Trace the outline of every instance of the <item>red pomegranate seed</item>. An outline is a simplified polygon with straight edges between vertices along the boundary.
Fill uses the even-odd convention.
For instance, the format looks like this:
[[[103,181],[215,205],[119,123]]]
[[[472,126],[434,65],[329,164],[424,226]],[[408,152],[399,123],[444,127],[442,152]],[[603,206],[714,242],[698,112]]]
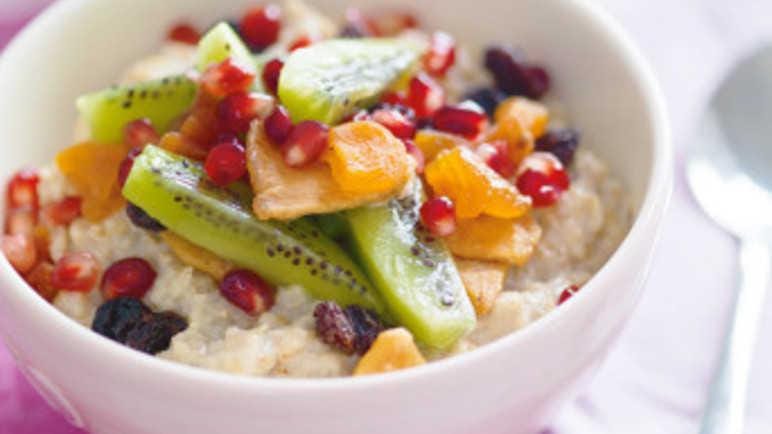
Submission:
[[[406,106],[408,105],[407,98],[403,95],[399,93],[395,92],[388,92],[382,96],[381,101],[383,103],[391,105],[401,105]]]
[[[327,126],[315,121],[303,121],[295,126],[292,130],[281,148],[285,163],[291,167],[298,168],[306,166],[316,161],[321,155],[327,145],[328,135],[329,131]]]
[[[563,191],[567,190],[570,186],[570,180],[567,173],[558,159],[551,154],[544,152],[534,152],[525,159],[520,167],[516,185],[520,192],[531,197],[533,202],[533,207],[548,207],[554,205],[560,197]]]
[[[117,182],[121,188],[125,185],[126,180],[130,173],[135,159],[141,152],[141,148],[131,148],[124,159],[119,165]]]
[[[156,272],[150,264],[144,259],[134,257],[120,260],[114,263],[107,268],[103,275],[100,287],[103,295],[107,300],[119,297],[128,297],[140,299],[148,292],[153,285],[157,276]]]
[[[557,305],[561,305],[569,299],[576,293],[579,291],[579,287],[576,285],[571,285],[563,290],[560,295],[558,301]]]
[[[463,136],[471,140],[477,138],[485,129],[487,125],[487,116],[483,110],[476,104],[472,102],[468,102],[463,104],[455,106],[444,106],[435,112],[432,120],[434,128],[443,131]]]
[[[391,131],[394,136],[403,139],[411,139],[415,134],[416,130],[416,126],[415,122],[396,109],[392,108],[376,109],[371,116],[374,121],[382,125]]]
[[[442,32],[435,32],[432,36],[429,49],[423,59],[424,69],[430,74],[437,77],[444,77],[448,70],[452,67],[455,62],[456,43],[453,37],[446,33]]]
[[[241,33],[247,43],[254,49],[261,50],[273,44],[277,41],[281,26],[281,10],[279,6],[274,4],[269,4],[264,6],[251,9],[245,14],[241,21],[240,26]]]
[[[253,272],[246,270],[235,270],[230,272],[225,276],[220,285],[220,293],[231,303],[251,315],[257,316],[271,309],[275,302],[275,289],[264,281]]]
[[[344,123],[348,122],[352,122],[367,121],[373,120],[371,115],[370,114],[367,110],[361,110],[356,113],[344,121]]]
[[[407,11],[401,10],[384,10],[372,15],[371,24],[374,29],[377,36],[394,36],[408,29],[416,28],[419,24],[417,18],[412,14]]]
[[[421,174],[423,173],[425,166],[425,156],[420,148],[411,140],[404,140],[405,147],[408,154],[415,160],[416,164],[416,173]]]
[[[407,105],[413,109],[418,118],[423,118],[430,117],[445,104],[445,94],[443,88],[435,81],[431,77],[424,73],[420,73],[410,81],[407,99]]]
[[[25,277],[25,279],[30,286],[42,297],[49,302],[55,298],[58,292],[52,282],[52,278],[54,266],[51,262],[39,262]]]
[[[97,281],[99,273],[99,266],[94,256],[89,253],[82,252],[78,253],[68,253],[56,262],[52,275],[52,283],[58,290],[77,292],[88,292],[93,288]]]
[[[160,139],[160,136],[149,119],[144,118],[142,119],[138,119],[128,123],[124,128],[124,143],[129,146],[135,148],[142,148],[148,143],[157,144]]]
[[[39,181],[39,177],[37,171],[30,169],[25,169],[16,173],[9,182],[7,189],[7,207],[11,208],[29,207],[27,208],[37,209],[39,204],[38,201],[37,186]]]
[[[33,234],[38,221],[38,211],[27,207],[23,207],[21,208],[17,208],[9,209],[6,215],[5,228],[5,233],[11,235],[25,234],[26,235]]]
[[[217,113],[220,125],[229,133],[234,134],[243,134],[248,131],[251,123],[254,119],[263,118],[272,111],[274,104],[273,98],[263,95],[255,93],[237,92],[226,97],[218,104]]]
[[[455,207],[452,201],[448,198],[444,196],[439,196],[426,201],[422,206],[420,210],[421,220],[424,226],[434,235],[440,237],[444,237],[453,233],[456,228],[456,222]]]
[[[306,47],[310,45],[314,42],[308,35],[302,35],[294,40],[289,46],[288,49],[291,52],[296,50],[302,48]]]
[[[221,186],[225,186],[242,178],[247,173],[245,149],[239,144],[232,142],[224,142],[215,146],[209,153],[204,164],[204,168],[210,180],[215,184]]]
[[[280,145],[284,143],[292,130],[293,126],[291,119],[286,109],[282,105],[277,105],[274,110],[264,123],[264,130],[266,135],[273,144]]]
[[[66,226],[76,219],[81,216],[81,212],[82,198],[75,196],[69,196],[59,201],[44,206],[42,212],[43,218],[55,226]]]
[[[197,29],[187,23],[178,23],[170,29],[167,35],[168,40],[191,45],[195,45],[198,43],[201,36]]]
[[[24,234],[18,234],[16,235],[3,235],[1,245],[3,253],[11,264],[20,274],[24,274],[30,271],[37,263],[38,257],[35,241],[32,235]]]
[[[515,173],[516,167],[509,155],[509,151],[507,142],[502,140],[489,143],[483,143],[478,146],[477,153],[486,163],[491,168],[505,178],[509,178]]]
[[[280,74],[284,64],[281,60],[277,58],[272,60],[265,64],[262,74],[262,78],[264,86],[268,91],[274,95],[278,94],[277,93]]]
[[[255,74],[246,65],[242,65],[230,58],[229,58],[219,64],[212,66],[204,72],[201,78],[202,87],[209,94],[216,97],[223,97],[233,93],[245,91],[249,88],[255,78]]]

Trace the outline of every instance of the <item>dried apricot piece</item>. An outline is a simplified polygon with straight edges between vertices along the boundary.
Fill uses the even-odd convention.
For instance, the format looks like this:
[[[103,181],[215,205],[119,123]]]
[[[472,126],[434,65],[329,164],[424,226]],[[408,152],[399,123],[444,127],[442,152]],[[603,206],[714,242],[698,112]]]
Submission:
[[[234,269],[234,265],[211,252],[188,241],[169,231],[165,231],[160,234],[161,239],[166,243],[178,258],[182,262],[190,266],[211,276],[218,281],[222,280],[228,272]]]
[[[128,146],[120,144],[105,144],[93,142],[83,142],[70,147],[60,152],[56,158],[56,165],[82,197],[82,213],[85,218],[91,221],[98,221],[107,217],[122,208],[125,202],[121,194],[118,182],[118,169],[129,150]]]
[[[354,371],[355,376],[390,372],[424,364],[426,361],[415,344],[412,334],[406,328],[395,328],[380,333],[370,348],[360,360]]]
[[[498,296],[504,288],[504,282],[510,266],[506,263],[455,258],[455,263],[465,287],[468,295],[474,307],[478,317],[488,314],[492,309]]]
[[[514,186],[486,165],[480,157],[469,149],[462,147],[457,147],[450,150],[442,151],[425,169],[426,181],[432,188],[435,195],[442,195],[450,197],[455,204],[457,217],[461,219],[468,219],[477,217],[483,214],[504,218],[516,218],[525,214],[530,208],[530,199],[520,194]]]
[[[524,97],[515,96],[507,99],[500,104],[495,111],[494,118],[496,123],[504,123],[517,122],[526,130],[530,132],[534,138],[539,138],[545,133],[549,122],[549,111],[544,105]]]
[[[468,259],[495,261],[521,266],[530,259],[541,236],[541,228],[531,217],[516,219],[504,219],[487,216],[481,216],[475,219],[460,220],[455,232],[444,239],[448,248],[454,255]]]
[[[410,175],[411,170],[405,145],[383,126],[372,121],[357,121],[343,124],[331,129],[329,137],[329,146],[322,158],[331,166],[333,178],[344,191],[352,193],[381,193],[394,190],[398,185],[404,185]]]
[[[415,145],[422,151],[427,162],[433,160],[441,151],[459,146],[469,146],[469,142],[461,136],[456,135],[433,130],[420,130],[415,136],[414,141]]]

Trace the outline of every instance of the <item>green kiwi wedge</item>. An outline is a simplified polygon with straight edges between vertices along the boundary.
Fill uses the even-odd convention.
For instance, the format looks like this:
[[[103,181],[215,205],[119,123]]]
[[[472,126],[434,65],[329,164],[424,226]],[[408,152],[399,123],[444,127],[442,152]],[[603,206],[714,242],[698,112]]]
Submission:
[[[333,300],[343,305],[357,304],[372,309],[385,316],[384,304],[366,276],[341,248],[307,220],[298,220],[286,223],[257,220],[251,209],[252,192],[247,184],[235,183],[225,188],[216,186],[207,180],[200,163],[179,156],[149,144],[136,159],[123,189],[124,196],[174,233],[240,266],[256,272],[269,282],[279,286],[296,284],[305,288],[313,297],[324,300]]]
[[[196,68],[202,72],[212,65],[220,63],[230,57],[242,65],[254,68],[255,61],[250,51],[240,37],[228,23],[224,22],[220,22],[205,34],[199,42],[197,49],[195,60]]]
[[[116,86],[79,97],[76,102],[79,112],[90,128],[92,140],[105,143],[120,143],[123,138],[123,131],[126,124],[136,119],[147,118],[160,133],[168,132],[172,123],[189,110],[195,99],[198,88],[197,83],[186,75],[179,75],[160,79],[128,85]]]

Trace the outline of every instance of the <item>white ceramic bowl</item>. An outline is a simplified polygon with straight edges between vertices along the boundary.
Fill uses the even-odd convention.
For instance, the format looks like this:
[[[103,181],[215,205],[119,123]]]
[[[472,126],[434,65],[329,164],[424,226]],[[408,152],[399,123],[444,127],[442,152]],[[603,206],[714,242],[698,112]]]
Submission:
[[[561,404],[572,397],[599,365],[638,301],[669,195],[672,169],[667,121],[662,99],[648,66],[617,24],[588,0],[445,0],[441,2],[402,0],[420,12],[428,23],[449,30],[472,45],[502,40],[523,45],[532,57],[547,64],[555,76],[555,91],[566,104],[571,121],[583,131],[584,143],[605,159],[624,182],[636,207],[637,219],[625,242],[595,277],[568,304],[523,330],[473,352],[399,373],[372,377],[322,380],[252,379],[205,371],[152,358],[113,343],[74,323],[34,294],[3,259],[0,263],[0,333],[32,382],[77,425],[98,434],[320,433],[324,434],[531,433],[542,427]],[[80,93],[109,84],[132,61],[155,50],[169,22],[186,17],[205,25],[219,17],[236,16],[252,0],[65,0],[58,3],[27,28],[6,51],[0,64],[0,129],[5,157],[0,161],[0,178],[5,179],[20,166],[50,161],[56,150],[68,144],[75,115],[73,100]],[[312,2],[338,15],[348,0],[327,0]]]

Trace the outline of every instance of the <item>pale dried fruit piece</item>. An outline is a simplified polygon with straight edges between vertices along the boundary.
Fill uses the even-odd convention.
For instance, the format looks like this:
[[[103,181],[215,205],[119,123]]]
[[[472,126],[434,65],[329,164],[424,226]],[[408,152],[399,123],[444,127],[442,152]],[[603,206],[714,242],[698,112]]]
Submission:
[[[415,136],[413,141],[418,148],[423,152],[426,162],[432,161],[441,151],[454,148],[460,146],[469,146],[469,142],[461,136],[456,135],[433,130],[420,130]]]
[[[255,121],[247,140],[247,163],[250,175],[250,180],[255,194],[253,209],[258,218],[265,220],[270,219],[288,220],[307,215],[329,213],[385,200],[400,192],[410,178],[392,190],[384,192],[354,194],[343,190],[333,177],[329,166],[321,162],[299,169],[289,167],[284,161],[280,151],[265,135],[262,122]]]
[[[426,363],[426,361],[415,344],[412,334],[406,329],[402,328],[395,328],[380,333],[368,352],[361,358],[354,371],[355,376],[383,373],[399,370],[421,365]]]
[[[468,219],[477,217],[483,214],[503,218],[515,218],[523,216],[530,208],[530,198],[520,194],[514,186],[489,167],[479,156],[469,149],[461,147],[441,152],[425,169],[426,182],[432,187],[434,195],[441,195],[448,196],[455,204],[457,217],[461,219]]]
[[[542,104],[524,97],[515,96],[507,99],[501,103],[495,111],[494,118],[496,123],[501,123],[518,122],[523,128],[531,133],[534,138],[538,138],[545,134],[549,120],[549,112],[547,107]]]
[[[478,318],[487,314],[491,311],[498,296],[504,288],[504,282],[510,266],[506,263],[486,261],[472,260],[456,258],[455,263],[466,289],[468,295],[476,311]]]
[[[184,263],[211,276],[218,281],[222,280],[226,274],[235,268],[233,264],[223,259],[211,252],[188,241],[169,231],[166,231],[159,234],[161,238],[170,248],[178,258]]]
[[[519,266],[524,265],[531,257],[542,233],[541,227],[530,217],[517,219],[504,219],[487,216],[481,216],[475,219],[460,220],[455,232],[445,239],[446,244],[453,254],[462,258],[493,261],[497,261]]]
[[[328,148],[323,158],[331,167],[333,177],[344,192],[355,194],[372,194],[392,192],[404,186],[410,177],[411,169],[407,156],[406,146],[387,129],[379,124],[369,121],[362,121],[343,124],[331,129]]]

